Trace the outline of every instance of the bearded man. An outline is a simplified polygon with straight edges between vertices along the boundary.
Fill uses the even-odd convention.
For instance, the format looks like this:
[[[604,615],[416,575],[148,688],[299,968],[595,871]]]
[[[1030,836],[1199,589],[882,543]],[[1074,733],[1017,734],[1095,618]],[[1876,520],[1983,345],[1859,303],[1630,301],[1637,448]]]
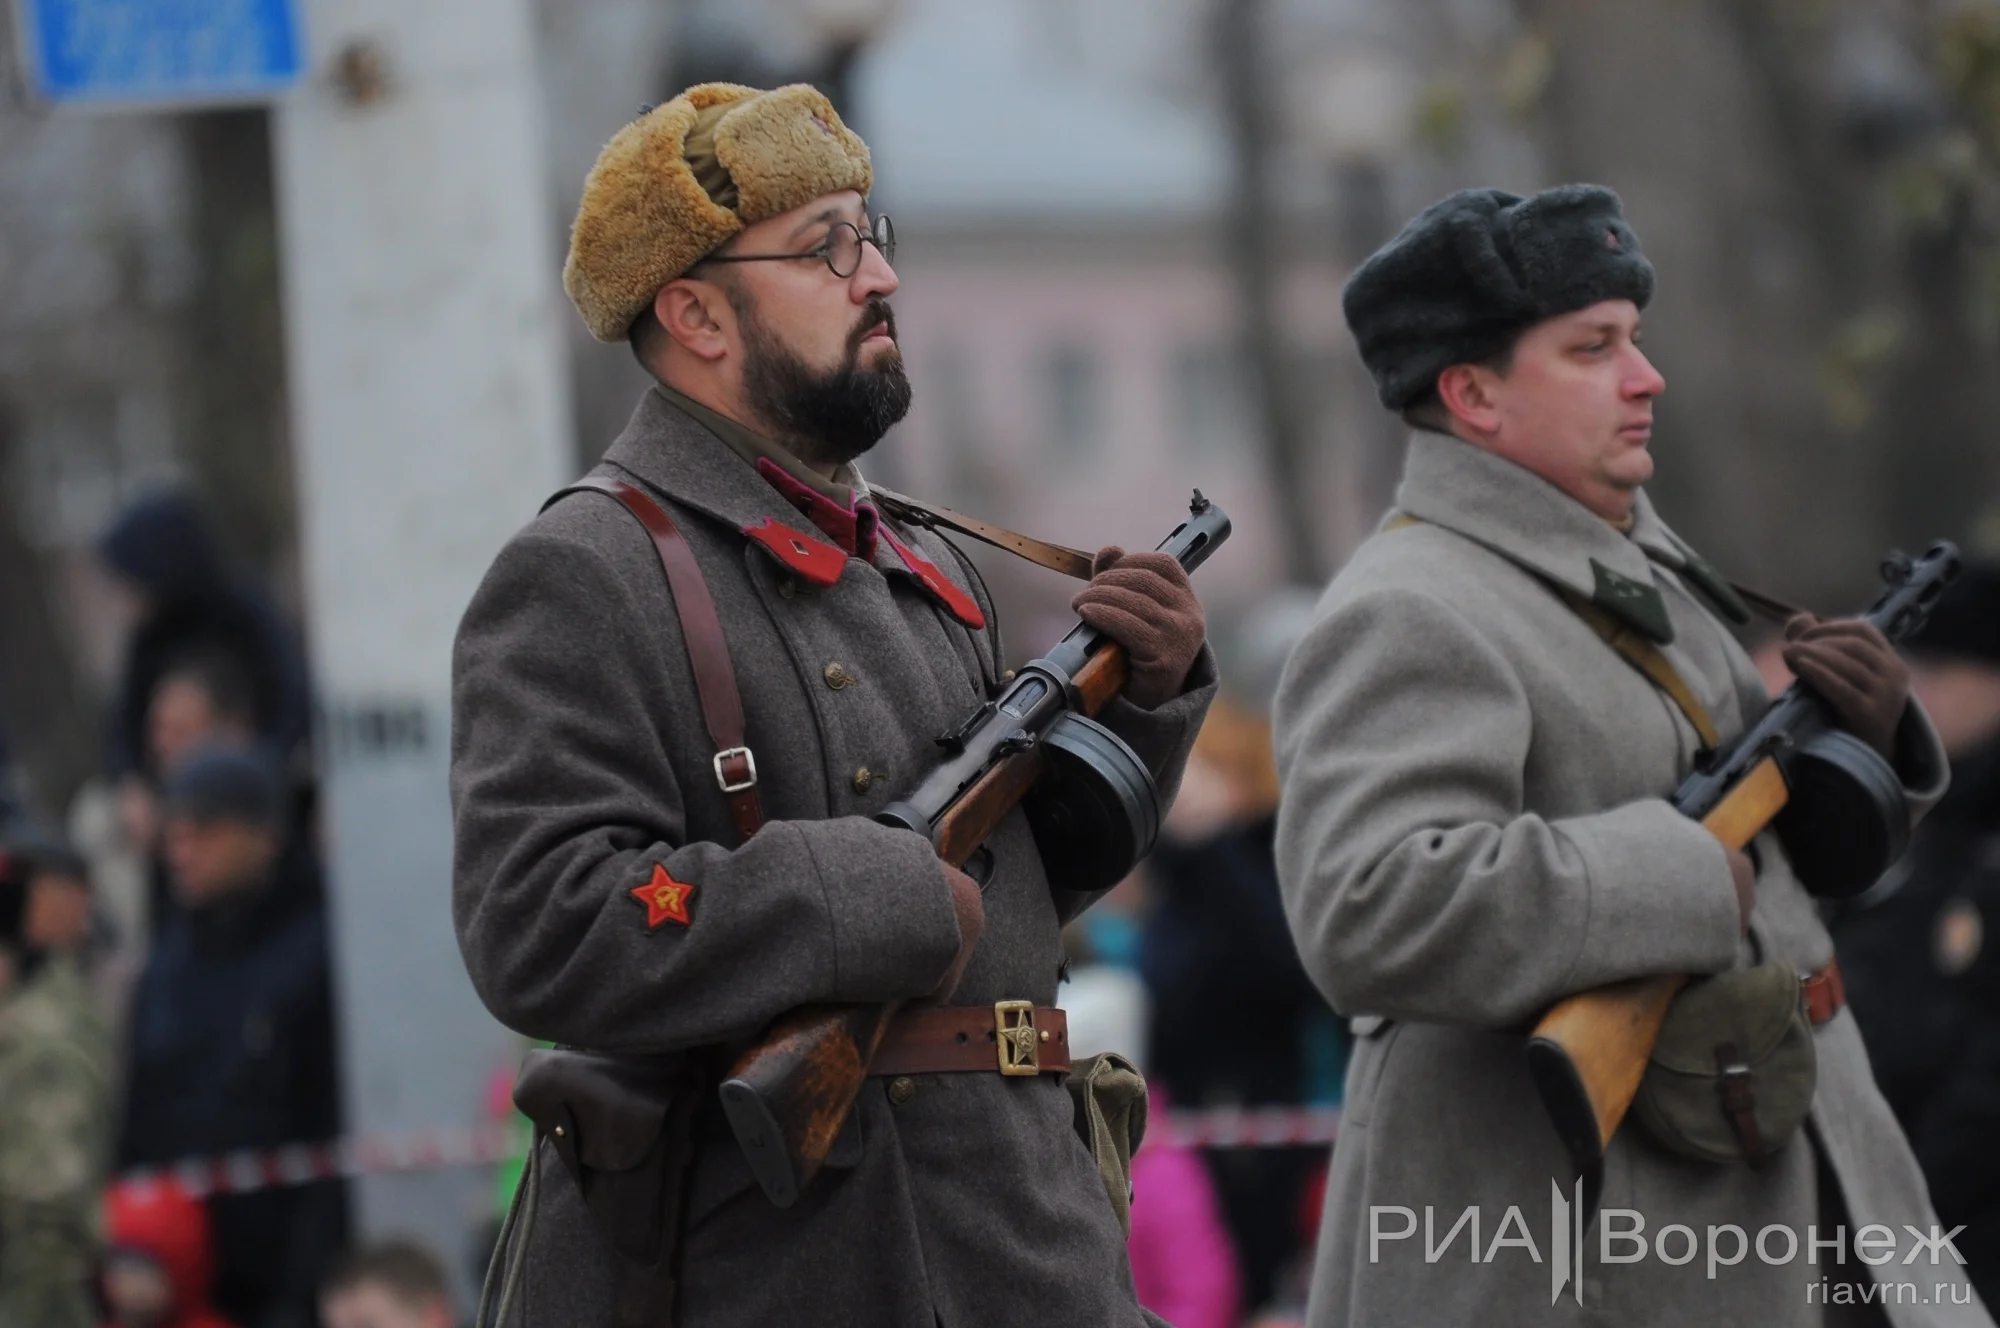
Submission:
[[[892,307],[894,230],[866,205],[874,176],[866,148],[814,89],[702,85],[643,115],[612,139],[586,183],[564,278],[573,302],[600,341],[626,341],[657,381],[591,478],[615,494],[577,493],[552,504],[502,551],[463,619],[454,659],[455,922],[473,983],[499,1019],[531,1037],[643,1059],[685,1053],[723,1063],[780,1015],[806,1004],[916,1002],[889,1031],[895,1067],[870,1078],[818,1177],[785,1209],[767,1199],[706,1090],[683,1193],[671,1198],[674,1321],[707,1325],[1140,1324],[1119,1224],[1058,1075],[1002,1077],[992,1045],[996,1002],[1053,1003],[1060,973],[1060,928],[1090,897],[1062,889],[1062,863],[1044,863],[1023,814],[1012,813],[962,872],[942,864],[927,840],[870,818],[936,762],[935,740],[995,692],[1007,677],[992,606],[971,565],[942,538],[887,516],[853,465],[909,406]],[[1172,558],[1105,549],[1076,609],[1130,652],[1133,679],[1100,717],[1141,755],[1169,795],[1215,686],[1200,610]],[[634,1307],[632,1262],[565,1166],[636,1167],[662,1125],[643,1113],[629,1133],[544,1131],[540,1211],[527,1230],[520,1323],[666,1322],[661,1305]]]

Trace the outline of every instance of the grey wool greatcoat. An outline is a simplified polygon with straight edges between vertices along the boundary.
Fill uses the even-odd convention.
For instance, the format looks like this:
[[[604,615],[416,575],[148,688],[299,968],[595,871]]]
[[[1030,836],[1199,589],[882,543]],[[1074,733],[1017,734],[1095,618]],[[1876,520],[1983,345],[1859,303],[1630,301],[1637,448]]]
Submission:
[[[814,587],[741,532],[767,520],[820,545],[828,540],[742,457],[654,390],[594,472],[641,484],[664,503],[689,541],[714,596],[742,696],[767,824],[739,847],[717,779],[676,614],[652,543],[631,513],[599,493],[571,494],[539,515],[503,549],[466,612],[454,652],[453,773],[456,932],[475,988],[500,1020],[527,1036],[602,1051],[640,1054],[739,1043],[797,1005],[919,998],[941,981],[960,944],[950,890],[929,842],[868,818],[935,764],[934,740],[987,698],[1003,666],[992,607],[968,564],[930,532],[891,528],[977,602],[989,626],[967,627],[921,584],[884,540],[872,564],[850,556],[832,587]],[[785,1211],[766,1200],[715,1110],[691,1179],[677,1324],[719,1328],[805,1324],[905,1328],[1141,1323],[1121,1234],[1059,1076],[916,1075],[914,1095],[899,1105],[871,1078],[822,1175]],[[985,1007],[1005,998],[1057,1003],[1061,924],[1083,899],[1053,896],[1025,817],[1016,810],[988,842],[984,933],[952,1003]],[[568,1176],[549,1154],[523,1285],[527,1325],[602,1325],[612,1318],[611,1266]],[[1213,691],[1213,659],[1205,649],[1182,695],[1149,712],[1118,698],[1101,717],[1145,758],[1169,796]],[[649,927],[648,908],[631,894],[659,867],[689,886],[688,922]]]
[[[1699,740],[1675,705],[1603,641],[1546,583],[1553,579],[1590,598],[1605,583],[1665,610],[1673,637],[1663,648],[1729,740],[1768,704],[1750,660],[1701,597],[1699,564],[1641,496],[1628,536],[1528,471],[1452,437],[1414,436],[1396,503],[1415,523],[1385,522],[1334,580],[1282,680],[1274,714],[1283,791],[1276,850],[1286,908],[1309,973],[1360,1033],[1348,1074],[1345,1115],[1333,1159],[1308,1318],[1313,1326],[1589,1324],[1767,1328],[1821,1324],[1830,1250],[1810,1252],[1808,1228],[1817,1223],[1816,1146],[1845,1191],[1849,1231],[1881,1223],[1898,1242],[1876,1276],[1896,1327],[1990,1324],[1949,1251],[1934,1260],[1904,1227],[1930,1234],[1935,1220],[1920,1173],[1874,1081],[1851,1014],[1844,1010],[1816,1031],[1819,1079],[1811,1120],[1762,1170],[1698,1163],[1668,1152],[1628,1119],[1607,1153],[1602,1205],[1639,1214],[1646,1256],[1626,1263],[1639,1246],[1605,1239],[1635,1219],[1601,1220],[1584,1236],[1582,1284],[1552,1303],[1554,1183],[1572,1195],[1573,1175],[1525,1068],[1525,1030],[1558,997],[1638,974],[1707,973],[1777,957],[1808,973],[1832,958],[1831,941],[1773,834],[1762,835],[1751,940],[1745,940],[1723,848],[1663,799],[1689,770]],[[1913,817],[1943,791],[1944,760],[1928,721],[1913,704],[1899,734],[1898,764]]]

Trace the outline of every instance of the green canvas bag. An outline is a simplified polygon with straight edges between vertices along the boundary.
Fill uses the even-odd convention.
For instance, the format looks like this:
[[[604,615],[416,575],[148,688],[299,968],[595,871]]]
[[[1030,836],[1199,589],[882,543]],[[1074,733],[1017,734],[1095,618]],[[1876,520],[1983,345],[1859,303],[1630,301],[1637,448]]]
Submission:
[[[1788,963],[1774,961],[1693,980],[1677,995],[1669,1009],[1633,1104],[1633,1113],[1655,1139],[1678,1154],[1713,1163],[1744,1162],[1755,1168],[1780,1149],[1809,1113],[1816,1088],[1817,1070],[1815,1040],[1799,975]]]

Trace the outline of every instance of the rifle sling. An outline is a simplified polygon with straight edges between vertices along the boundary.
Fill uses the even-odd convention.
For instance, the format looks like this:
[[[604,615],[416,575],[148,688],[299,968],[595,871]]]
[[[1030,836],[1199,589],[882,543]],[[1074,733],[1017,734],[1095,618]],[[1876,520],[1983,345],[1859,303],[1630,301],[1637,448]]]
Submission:
[[[1705,706],[1657,645],[1567,587],[1551,582],[1561,597],[1612,649],[1659,688],[1682,712],[1698,734],[1705,751],[1712,751],[1720,745],[1720,736]]]
[[[589,475],[551,496],[544,508],[570,493],[591,490],[613,496],[639,520],[652,539],[673,596],[708,733],[716,749],[715,770],[740,839],[748,840],[763,824],[754,759],[744,740],[744,713],[719,616],[693,552],[664,507],[639,488],[619,480]],[[1093,558],[1088,552],[1046,542],[872,485],[868,494],[892,514],[926,528],[942,526],[998,547],[1026,560],[1078,579],[1089,580]]]
[[[1720,736],[1706,707],[1657,645],[1567,586],[1543,576],[1544,582],[1626,662],[1636,669],[1669,698],[1690,722],[1706,751],[1712,751],[1720,745]],[[1421,519],[1405,513],[1394,518],[1384,529],[1397,529],[1420,523]]]
[[[1792,618],[1808,611],[1794,607],[1772,597],[1733,581],[1728,581],[1728,585],[1750,608],[1773,623],[1782,624]]]
[[[920,501],[870,483],[867,494],[893,515],[925,528],[943,527],[989,544],[1036,564],[1080,580],[1090,580],[1093,555],[1084,551],[1043,541],[967,515]]]
[[[757,777],[754,759],[745,741],[744,710],[719,617],[707,583],[689,544],[663,506],[639,488],[619,480],[589,475],[551,496],[544,508],[570,493],[589,490],[614,496],[638,519],[651,538],[670,587],[688,654],[705,725],[715,749],[714,770],[740,839],[747,841],[765,822],[756,789]]]

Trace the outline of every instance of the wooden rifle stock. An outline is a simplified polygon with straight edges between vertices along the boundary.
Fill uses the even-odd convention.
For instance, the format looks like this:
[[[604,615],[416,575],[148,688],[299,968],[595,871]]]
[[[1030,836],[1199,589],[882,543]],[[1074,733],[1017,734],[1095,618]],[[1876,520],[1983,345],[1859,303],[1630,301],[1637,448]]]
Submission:
[[[1682,974],[1633,978],[1566,998],[1551,1008],[1537,1024],[1528,1046],[1530,1068],[1558,1132],[1587,1187],[1586,1212],[1594,1208],[1604,1152],[1633,1100],[1672,999],[1689,979]],[[1729,849],[1740,851],[1773,820],[1789,799],[1789,789],[1776,761],[1767,755],[1733,786],[1701,823]]]
[[[807,1006],[781,1017],[731,1067],[721,1091],[725,1110],[758,1180],[774,1204],[787,1208],[818,1173],[865,1082],[869,1066],[901,1004]],[[1008,756],[988,770],[952,807],[940,823],[937,842],[940,859],[959,868],[1020,802],[1041,774],[1043,755],[1039,746]],[[1128,671],[1125,651],[1112,642],[1093,653],[1071,680],[1085,714],[1093,716],[1124,688]]]

